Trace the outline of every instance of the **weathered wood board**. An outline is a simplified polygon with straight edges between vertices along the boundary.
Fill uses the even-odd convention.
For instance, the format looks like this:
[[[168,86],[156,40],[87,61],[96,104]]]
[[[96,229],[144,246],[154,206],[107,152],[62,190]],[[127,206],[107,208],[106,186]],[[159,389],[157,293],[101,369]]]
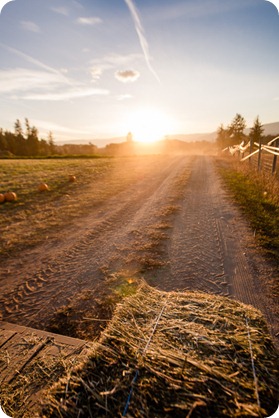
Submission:
[[[21,387],[27,396],[22,406],[25,410],[36,409],[36,403],[42,390],[49,386],[50,384],[59,379],[61,372],[65,372],[78,362],[90,348],[91,344],[86,341],[39,330],[0,321],[0,404],[10,410],[9,401],[12,405],[12,409],[17,409],[14,400],[10,401],[13,397],[11,391],[17,392]],[[6,393],[11,393],[8,397]],[[24,387],[26,381],[26,387]]]

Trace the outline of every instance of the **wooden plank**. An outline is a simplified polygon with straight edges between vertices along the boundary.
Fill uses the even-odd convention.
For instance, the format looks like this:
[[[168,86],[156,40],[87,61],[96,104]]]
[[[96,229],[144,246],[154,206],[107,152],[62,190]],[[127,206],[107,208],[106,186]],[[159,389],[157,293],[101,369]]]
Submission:
[[[61,371],[66,363],[72,366],[80,361],[94,344],[86,341],[65,336],[31,328],[0,321],[0,387],[3,392],[11,392],[14,388],[26,381],[24,400],[25,407],[30,408],[35,406],[41,392],[52,383],[59,379]]]
[[[12,330],[0,329],[0,350],[16,333],[16,332]]]

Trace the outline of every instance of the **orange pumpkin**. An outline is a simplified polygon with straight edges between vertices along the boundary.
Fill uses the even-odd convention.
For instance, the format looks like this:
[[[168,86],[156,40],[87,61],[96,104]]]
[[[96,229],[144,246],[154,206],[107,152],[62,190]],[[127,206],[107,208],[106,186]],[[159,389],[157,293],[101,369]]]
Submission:
[[[69,176],[69,181],[71,182],[75,182],[76,180],[76,176],[72,175]]]
[[[17,199],[17,197],[16,193],[12,192],[8,192],[4,194],[5,200],[8,202],[16,201]]]
[[[1,193],[0,194],[0,203],[4,203],[5,201],[5,195]]]
[[[49,189],[49,188],[47,184],[45,183],[41,183],[38,187],[38,190],[41,192],[50,190]]]

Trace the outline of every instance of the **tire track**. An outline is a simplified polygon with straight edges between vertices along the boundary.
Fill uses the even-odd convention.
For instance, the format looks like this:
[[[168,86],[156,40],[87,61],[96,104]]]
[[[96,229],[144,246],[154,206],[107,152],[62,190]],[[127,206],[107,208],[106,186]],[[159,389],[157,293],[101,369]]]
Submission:
[[[13,288],[7,285],[7,291],[2,293],[0,300],[0,311],[4,320],[34,327],[44,328],[49,318],[58,307],[66,303],[69,298],[85,289],[93,290],[104,278],[103,270],[117,271],[128,268],[138,260],[135,253],[131,260],[131,250],[140,253],[137,244],[138,238],[143,242],[148,239],[147,232],[148,228],[157,222],[157,214],[167,201],[167,196],[171,195],[171,189],[174,181],[192,159],[187,157],[173,157],[159,170],[153,172],[149,176],[113,198],[99,210],[92,213],[77,226],[79,232],[68,238],[67,243],[60,249],[54,252],[54,256],[43,266],[31,269],[29,273],[25,274],[18,285]],[[134,231],[138,232],[137,236]]]
[[[227,197],[210,157],[198,157],[192,173],[182,198],[182,209],[176,218],[168,246],[169,267],[159,271],[151,283],[164,290],[179,290],[184,289],[209,292],[233,298],[260,309],[269,323],[272,334],[276,336],[279,330],[279,319],[274,315],[275,307],[268,292],[267,284],[269,277],[272,273],[271,268],[266,261],[256,249],[252,232],[243,219],[235,205],[233,205]]]

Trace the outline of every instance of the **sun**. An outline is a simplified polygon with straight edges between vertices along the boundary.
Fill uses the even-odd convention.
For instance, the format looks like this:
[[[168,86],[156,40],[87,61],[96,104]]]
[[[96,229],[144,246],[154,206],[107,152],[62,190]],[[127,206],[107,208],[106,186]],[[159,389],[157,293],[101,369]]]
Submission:
[[[152,143],[160,140],[164,138],[169,132],[171,128],[171,122],[165,113],[157,109],[151,108],[142,108],[130,114],[127,123],[129,127],[129,131],[132,133],[134,141],[144,143]]]

